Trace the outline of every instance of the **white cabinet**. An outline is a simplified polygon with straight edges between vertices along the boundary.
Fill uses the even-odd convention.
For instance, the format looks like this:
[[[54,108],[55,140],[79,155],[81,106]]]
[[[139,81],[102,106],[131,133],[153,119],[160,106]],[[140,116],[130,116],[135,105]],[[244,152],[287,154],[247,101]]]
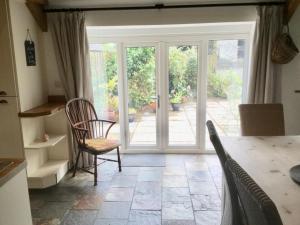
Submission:
[[[1,0],[0,3],[0,96],[17,96],[16,90],[15,73],[14,61],[13,52],[11,33],[9,16],[8,9],[8,0]]]
[[[23,147],[23,142],[22,137],[20,120],[18,117],[18,105],[16,97],[0,97],[0,158],[24,158]]]
[[[3,185],[0,189],[0,200],[1,204],[0,211],[0,225],[32,225],[32,221],[30,207],[28,190],[27,186],[26,173],[25,169],[22,169],[21,171]]]

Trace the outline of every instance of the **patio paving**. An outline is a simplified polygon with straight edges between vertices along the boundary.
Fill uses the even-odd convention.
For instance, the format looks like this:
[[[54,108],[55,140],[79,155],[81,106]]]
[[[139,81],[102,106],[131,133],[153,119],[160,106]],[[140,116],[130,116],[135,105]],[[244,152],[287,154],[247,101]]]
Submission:
[[[180,111],[176,111],[169,110],[169,145],[191,145],[195,144],[196,138],[196,103],[186,103],[181,105]],[[238,108],[239,101],[231,102],[225,99],[217,98],[207,98],[207,107],[206,120],[212,120],[220,136],[237,136],[240,132],[240,126]],[[130,144],[135,145],[154,145],[156,142],[156,117],[155,113],[149,112],[141,112],[138,113],[134,122],[129,123],[130,139]],[[111,135],[115,138],[119,138],[119,123],[111,129]],[[206,149],[208,150],[213,149],[209,140],[208,134],[206,136]]]

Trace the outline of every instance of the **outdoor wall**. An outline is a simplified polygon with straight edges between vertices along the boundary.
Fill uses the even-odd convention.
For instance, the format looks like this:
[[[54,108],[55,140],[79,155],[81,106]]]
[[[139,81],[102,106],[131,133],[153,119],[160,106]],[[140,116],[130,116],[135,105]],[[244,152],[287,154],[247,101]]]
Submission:
[[[298,55],[292,62],[288,64],[283,66],[282,75],[282,101],[284,105],[286,130],[287,134],[300,135],[300,94],[293,91],[300,90],[300,55]],[[295,42],[300,50],[300,6],[292,18],[290,22],[290,31],[293,38]]]

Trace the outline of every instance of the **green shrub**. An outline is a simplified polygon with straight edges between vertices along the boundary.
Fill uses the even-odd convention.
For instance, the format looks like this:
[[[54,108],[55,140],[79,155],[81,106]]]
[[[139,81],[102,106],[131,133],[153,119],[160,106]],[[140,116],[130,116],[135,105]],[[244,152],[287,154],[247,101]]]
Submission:
[[[241,93],[242,84],[242,80],[241,78],[238,74],[231,70],[222,72],[215,73],[212,73],[212,71],[209,75],[208,73],[207,90],[208,97],[233,98],[239,98]]]

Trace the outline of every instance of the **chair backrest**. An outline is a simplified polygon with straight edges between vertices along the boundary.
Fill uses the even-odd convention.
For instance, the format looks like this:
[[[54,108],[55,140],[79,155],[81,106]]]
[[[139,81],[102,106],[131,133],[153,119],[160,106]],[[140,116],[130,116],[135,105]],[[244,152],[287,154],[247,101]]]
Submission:
[[[241,125],[241,132],[243,136],[284,136],[285,134],[284,118],[283,105],[281,104],[241,104],[239,106]]]
[[[232,159],[227,159],[226,166],[232,175],[238,194],[241,204],[243,208],[244,216],[247,220],[247,224],[252,225],[282,225],[282,221],[275,205],[271,199],[267,195],[254,181],[239,165],[239,164]]]
[[[84,132],[74,128],[85,129],[87,130],[86,138],[92,138],[94,134],[93,133],[93,127],[91,127],[95,124],[89,122],[89,121],[98,119],[96,112],[92,103],[89,101],[85,99],[81,98],[75,98],[67,102],[65,110],[66,112],[67,117],[70,123],[72,130],[77,142],[79,143],[83,140],[83,136]]]
[[[225,207],[224,214],[227,218],[222,217],[222,225],[224,224],[239,225],[243,225],[244,223],[241,215],[239,201],[237,195],[237,191],[234,184],[233,179],[230,174],[226,167],[226,162],[228,158],[228,155],[225,150],[221,142],[217,132],[214,125],[209,119],[206,124],[209,132],[210,138],[211,141],[214,147],[220,162],[225,178],[225,190],[229,190],[229,193],[224,193],[230,196],[225,196]]]

